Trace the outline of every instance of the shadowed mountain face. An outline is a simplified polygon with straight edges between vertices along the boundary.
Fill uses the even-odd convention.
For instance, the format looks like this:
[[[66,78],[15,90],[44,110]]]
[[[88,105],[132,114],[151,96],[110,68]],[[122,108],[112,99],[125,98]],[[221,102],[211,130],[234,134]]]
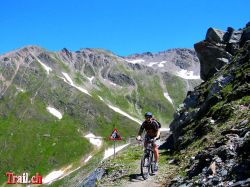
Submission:
[[[135,135],[146,111],[151,111],[165,127],[171,121],[174,110],[183,100],[188,90],[192,90],[194,86],[201,82],[196,68],[197,58],[193,50],[185,49],[177,49],[150,55],[145,54],[126,57],[120,57],[109,51],[98,49],[83,49],[73,52],[66,49],[56,52],[51,52],[37,46],[29,46],[5,54],[0,56],[0,147],[6,151],[0,153],[0,157],[5,159],[0,160],[0,171],[4,173],[11,170],[20,173],[28,170],[31,174],[38,171],[45,174],[54,169],[81,159],[85,155],[93,150],[93,146],[82,136],[90,132],[103,137],[108,137],[115,126],[124,138]],[[143,62],[135,63],[138,58],[144,58]],[[22,149],[15,145],[22,143]],[[151,62],[157,63],[151,67]],[[4,179],[0,179],[1,184]]]

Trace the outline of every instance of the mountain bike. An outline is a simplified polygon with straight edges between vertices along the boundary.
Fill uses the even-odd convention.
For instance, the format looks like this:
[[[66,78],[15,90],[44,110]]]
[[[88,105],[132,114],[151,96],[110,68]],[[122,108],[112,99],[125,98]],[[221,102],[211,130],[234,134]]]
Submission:
[[[141,159],[141,174],[144,180],[146,180],[149,176],[150,174],[154,174],[155,170],[155,160],[153,148],[153,145],[155,141],[154,139],[145,138],[145,142],[147,143],[147,147],[145,149]]]

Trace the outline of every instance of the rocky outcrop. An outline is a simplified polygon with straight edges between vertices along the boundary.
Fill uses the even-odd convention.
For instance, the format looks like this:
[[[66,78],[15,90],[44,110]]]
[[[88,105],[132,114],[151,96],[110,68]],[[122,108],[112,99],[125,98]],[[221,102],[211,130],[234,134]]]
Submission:
[[[114,72],[115,73],[109,73],[108,75],[108,79],[114,83],[119,85],[122,86],[129,85],[134,86],[135,84],[134,80],[127,75],[122,73],[118,73]]]
[[[215,43],[221,43],[223,42],[223,38],[225,34],[225,32],[217,29],[211,28],[209,28],[206,35],[206,39],[208,42]]]
[[[249,162],[247,158],[250,152],[249,151],[250,142],[249,141],[250,135],[249,128],[244,125],[240,125],[244,120],[237,126],[235,126],[233,130],[222,131],[222,135],[225,137],[216,142],[212,146],[208,147],[197,154],[194,159],[191,159],[189,165],[188,176],[190,179],[195,176],[199,175],[200,180],[196,182],[197,184],[216,185],[222,182],[231,178],[232,181],[228,181],[228,185],[229,183],[233,184],[234,183],[233,179],[237,181],[243,181],[247,179],[250,171]]]
[[[224,99],[220,96],[222,89],[228,85],[235,83],[236,75],[240,76],[238,71],[243,71],[242,67],[244,65],[249,66],[249,50],[250,42],[245,42],[244,46],[238,54],[237,59],[235,56],[234,59],[233,64],[228,64],[227,67],[221,65],[224,69],[220,71],[208,81],[201,84],[200,86],[196,87],[194,91],[186,93],[188,94],[184,101],[179,107],[174,115],[175,117],[170,126],[171,129],[175,136],[176,143],[180,133],[182,134],[181,130],[192,120],[199,117],[200,115],[205,113],[209,110],[211,106]],[[203,48],[204,52],[206,50],[212,52],[211,55],[212,57],[215,52],[216,57],[216,50],[212,51],[210,47],[204,45]],[[240,75],[245,77],[241,79],[249,80],[245,78],[249,76],[246,72],[243,75],[243,72]],[[207,55],[205,52],[204,56],[199,57],[202,59],[206,59]],[[215,47],[219,50],[223,51],[223,47]],[[232,97],[233,92],[227,96]],[[234,91],[238,90],[235,86]],[[212,45],[209,42],[208,45]],[[203,56],[203,53],[199,54]],[[245,92],[244,93],[241,97],[244,96]],[[213,74],[211,72],[211,77]],[[248,85],[246,83],[247,87],[248,89]],[[203,43],[207,41],[203,41]],[[201,64],[202,67],[202,61]]]
[[[191,92],[191,91],[187,93],[187,96],[184,101],[179,107],[176,111],[174,115],[174,119],[170,125],[171,131],[173,132],[174,142],[175,143],[177,143],[180,136],[183,132],[182,130],[189,124],[192,120],[200,118],[201,115],[203,115],[208,112],[209,109],[219,101],[222,99],[218,96],[218,95],[222,89],[222,88],[231,83],[233,79],[231,75],[225,76],[227,75],[221,75],[212,82],[209,86],[209,90],[208,91],[207,89],[205,93],[203,93],[205,85],[201,85],[200,87],[195,88],[195,90]]]
[[[250,174],[250,162],[249,157],[250,151],[250,128],[244,125],[249,124],[249,120],[244,120],[237,124],[233,129],[224,131],[220,134],[224,135],[224,137],[218,140],[212,145],[201,151],[194,157],[190,159],[187,171],[187,178],[178,178],[172,181],[172,186],[181,186],[179,185],[191,186],[195,185],[202,186],[246,186],[250,185],[249,172]]]
[[[195,49],[197,52],[198,57],[200,61],[200,75],[201,79],[205,80],[205,81],[209,79],[211,77],[222,67],[226,64],[227,64],[231,61],[232,55],[228,53],[225,49],[215,45],[207,41],[203,41],[196,44],[195,45]]]
[[[86,187],[86,186],[90,187],[94,187],[96,186],[96,182],[99,180],[100,180],[104,173],[104,170],[101,168],[96,168],[85,180],[78,185],[75,186],[80,187]]]
[[[250,38],[248,38],[248,27],[235,31],[230,27],[226,33],[213,29],[209,29],[205,40],[194,45],[201,63],[201,76],[205,81],[193,91],[187,93],[187,97],[174,114],[174,119],[170,125],[171,135],[168,142],[173,142],[175,151],[180,155],[184,154],[186,159],[190,155],[188,164],[183,163],[185,169],[186,177],[176,177],[172,182],[171,186],[246,186],[250,185],[250,156],[249,152],[250,142],[250,123],[249,119],[250,115],[250,99],[249,95],[250,91]]]
[[[249,21],[246,25],[246,27],[247,28],[243,29],[243,33],[241,39],[241,46],[245,44],[244,43],[248,40],[250,40],[250,23]]]
[[[205,81],[212,77],[212,76],[226,64],[230,63],[232,59],[232,55],[236,55],[235,54],[243,40],[241,40],[242,37],[246,39],[243,39],[246,41],[248,37],[248,29],[246,28],[243,34],[243,30],[239,30],[235,31],[233,28],[229,27],[226,32],[217,29],[211,28],[208,29],[205,40],[195,44],[194,47],[197,53],[197,55],[200,61],[200,77]]]

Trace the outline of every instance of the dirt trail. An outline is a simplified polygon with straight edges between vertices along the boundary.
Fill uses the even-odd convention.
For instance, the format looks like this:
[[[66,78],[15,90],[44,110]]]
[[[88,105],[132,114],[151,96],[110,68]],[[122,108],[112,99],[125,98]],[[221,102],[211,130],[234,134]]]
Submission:
[[[164,186],[156,183],[155,183],[153,179],[149,179],[146,181],[138,182],[134,183],[136,182],[132,183],[129,183],[121,187],[159,187]]]
[[[159,150],[160,158],[159,165],[159,169],[157,173],[153,175],[150,175],[148,179],[144,180],[141,175],[140,168],[140,159],[142,152],[142,145],[131,145],[131,147],[121,153],[116,159],[107,161],[104,165],[106,175],[99,181],[99,186],[105,187],[108,186],[136,187],[160,187],[164,186],[171,181],[176,170],[176,166],[168,164],[169,160],[167,155],[166,150],[162,149]],[[160,142],[164,144],[164,139]]]
[[[144,180],[140,174],[136,174],[133,176],[131,176],[131,180],[128,182],[122,185],[122,187],[160,187],[165,185],[157,183],[156,184],[157,178],[157,174],[155,175],[150,176],[147,180]]]

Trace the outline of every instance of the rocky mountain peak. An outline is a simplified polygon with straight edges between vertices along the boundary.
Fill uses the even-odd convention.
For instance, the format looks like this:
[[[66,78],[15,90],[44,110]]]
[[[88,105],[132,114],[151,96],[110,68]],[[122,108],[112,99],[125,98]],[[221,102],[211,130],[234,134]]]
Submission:
[[[151,67],[155,69],[157,69],[161,71],[166,71],[170,73],[178,75],[179,71],[186,71],[198,77],[200,72],[199,65],[199,60],[194,49],[181,48],[178,48],[174,49],[170,49],[168,50],[155,53],[148,52],[140,54],[136,54],[130,55],[126,57],[122,57],[128,62],[136,64],[140,64]]]

